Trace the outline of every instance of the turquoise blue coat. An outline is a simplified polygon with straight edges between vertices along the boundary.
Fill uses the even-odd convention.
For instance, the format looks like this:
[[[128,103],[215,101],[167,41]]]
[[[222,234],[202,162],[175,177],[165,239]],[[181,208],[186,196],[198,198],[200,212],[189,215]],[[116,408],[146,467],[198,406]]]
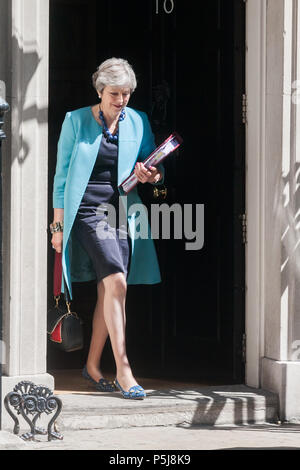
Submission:
[[[89,106],[66,113],[58,143],[57,162],[53,185],[53,208],[64,208],[64,224],[62,258],[63,274],[72,300],[72,282],[81,282],[96,279],[96,274],[89,256],[72,233],[72,229],[75,218],[95,163],[102,137],[102,128],[93,117],[91,106]],[[134,168],[136,161],[143,161],[155,148],[154,137],[146,114],[126,106],[126,118],[119,123],[118,172],[118,187]],[[128,210],[131,204],[142,203],[135,186],[126,197],[123,189],[119,188],[120,195],[127,199],[127,219],[132,248],[130,267],[127,279],[127,284],[152,284],[161,282],[160,270],[148,220],[148,238],[135,238],[135,232],[141,217],[147,217],[147,212],[142,208],[142,214],[137,211],[128,216]],[[160,164],[159,169],[164,173],[164,167]],[[62,281],[62,292],[64,292],[64,286]],[[158,184],[163,184],[164,178]],[[121,198],[122,203],[126,201]]]

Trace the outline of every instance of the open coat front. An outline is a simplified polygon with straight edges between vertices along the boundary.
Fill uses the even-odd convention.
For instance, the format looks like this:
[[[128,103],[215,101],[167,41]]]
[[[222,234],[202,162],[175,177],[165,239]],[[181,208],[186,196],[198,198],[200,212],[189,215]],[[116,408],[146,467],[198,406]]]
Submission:
[[[63,272],[70,295],[72,300],[72,281],[79,282],[96,279],[96,274],[89,256],[72,233],[72,227],[96,160],[102,137],[102,128],[93,117],[91,106],[66,113],[58,143],[57,161],[53,187],[53,208],[64,208],[64,224],[62,262]],[[120,198],[126,210],[129,234],[131,238],[131,260],[127,280],[127,284],[152,284],[161,282],[160,272],[154,243],[151,237],[151,232],[147,217],[136,187],[126,196],[123,190],[119,187]],[[148,119],[145,113],[126,107],[126,118],[119,123],[118,172],[118,187],[134,168],[136,161],[143,161],[155,148],[154,139]],[[137,236],[137,228],[142,219],[147,220],[148,238],[141,238]],[[130,206],[137,203],[142,204],[135,210],[130,210]],[[160,170],[164,173],[163,165],[159,165]],[[64,292],[64,286],[62,281],[62,292]],[[157,185],[162,184],[164,177]]]

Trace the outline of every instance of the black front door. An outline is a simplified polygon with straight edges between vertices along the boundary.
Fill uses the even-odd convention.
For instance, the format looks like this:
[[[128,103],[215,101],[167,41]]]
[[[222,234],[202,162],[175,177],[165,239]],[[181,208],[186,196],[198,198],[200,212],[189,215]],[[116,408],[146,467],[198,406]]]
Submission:
[[[161,284],[150,286],[129,286],[127,300],[127,345],[130,362],[136,375],[233,382],[243,380],[242,340],[244,328],[244,248],[242,236],[242,215],[244,211],[244,132],[241,113],[244,88],[244,2],[240,0],[212,0],[196,10],[182,1],[138,0],[117,3],[109,1],[83,1],[51,0],[50,33],[50,133],[51,165],[54,170],[54,151],[60,123],[66,111],[98,102],[90,84],[90,77],[97,65],[107,58],[113,56],[126,58],[133,66],[137,76],[138,88],[132,97],[129,106],[148,112],[158,145],[175,129],[184,139],[181,148],[165,160],[167,197],[155,199],[150,185],[139,185],[139,193],[150,211],[152,202],[181,207],[183,239],[176,239],[172,230],[170,239],[155,239],[163,280]],[[86,321],[89,325],[95,297],[95,284],[74,285],[78,310],[86,311]],[[203,227],[204,243],[197,249],[187,249],[187,242],[196,245],[197,239],[189,240],[188,230],[197,232],[198,242],[201,237]],[[108,369],[114,365],[109,344],[102,360]],[[68,359],[68,366],[84,361],[85,352]],[[57,353],[52,352],[49,356],[51,366],[58,365]],[[204,208],[204,228],[198,218],[200,206]],[[192,222],[186,215],[189,209],[192,213]],[[66,359],[61,358],[59,363],[67,365]]]

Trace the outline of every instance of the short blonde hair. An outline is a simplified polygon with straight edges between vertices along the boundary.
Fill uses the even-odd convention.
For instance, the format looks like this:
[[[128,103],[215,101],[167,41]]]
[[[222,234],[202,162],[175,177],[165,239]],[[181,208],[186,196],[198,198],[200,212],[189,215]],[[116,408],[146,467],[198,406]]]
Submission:
[[[130,87],[131,93],[133,93],[137,85],[136,76],[131,66],[126,59],[118,58],[114,57],[106,60],[98,66],[97,71],[92,75],[92,79],[93,85],[97,92],[102,92],[105,86]]]

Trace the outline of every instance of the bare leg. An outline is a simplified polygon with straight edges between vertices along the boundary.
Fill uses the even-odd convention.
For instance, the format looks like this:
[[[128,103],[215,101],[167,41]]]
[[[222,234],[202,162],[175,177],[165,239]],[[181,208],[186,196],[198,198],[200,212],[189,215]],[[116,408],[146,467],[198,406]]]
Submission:
[[[116,273],[105,277],[103,280],[104,288],[104,317],[109,334],[115,360],[117,372],[116,376],[122,388],[128,391],[130,387],[137,384],[137,383],[133,376],[126,352],[125,335],[126,318],[125,311],[125,305],[127,285],[124,273]]]
[[[97,285],[97,289],[98,297],[94,313],[93,320],[93,325],[92,336],[89,351],[87,362],[87,370],[89,374],[92,378],[98,382],[103,376],[100,369],[100,361],[103,349],[106,342],[108,336],[108,332],[104,317],[104,288],[103,281],[100,281]]]

